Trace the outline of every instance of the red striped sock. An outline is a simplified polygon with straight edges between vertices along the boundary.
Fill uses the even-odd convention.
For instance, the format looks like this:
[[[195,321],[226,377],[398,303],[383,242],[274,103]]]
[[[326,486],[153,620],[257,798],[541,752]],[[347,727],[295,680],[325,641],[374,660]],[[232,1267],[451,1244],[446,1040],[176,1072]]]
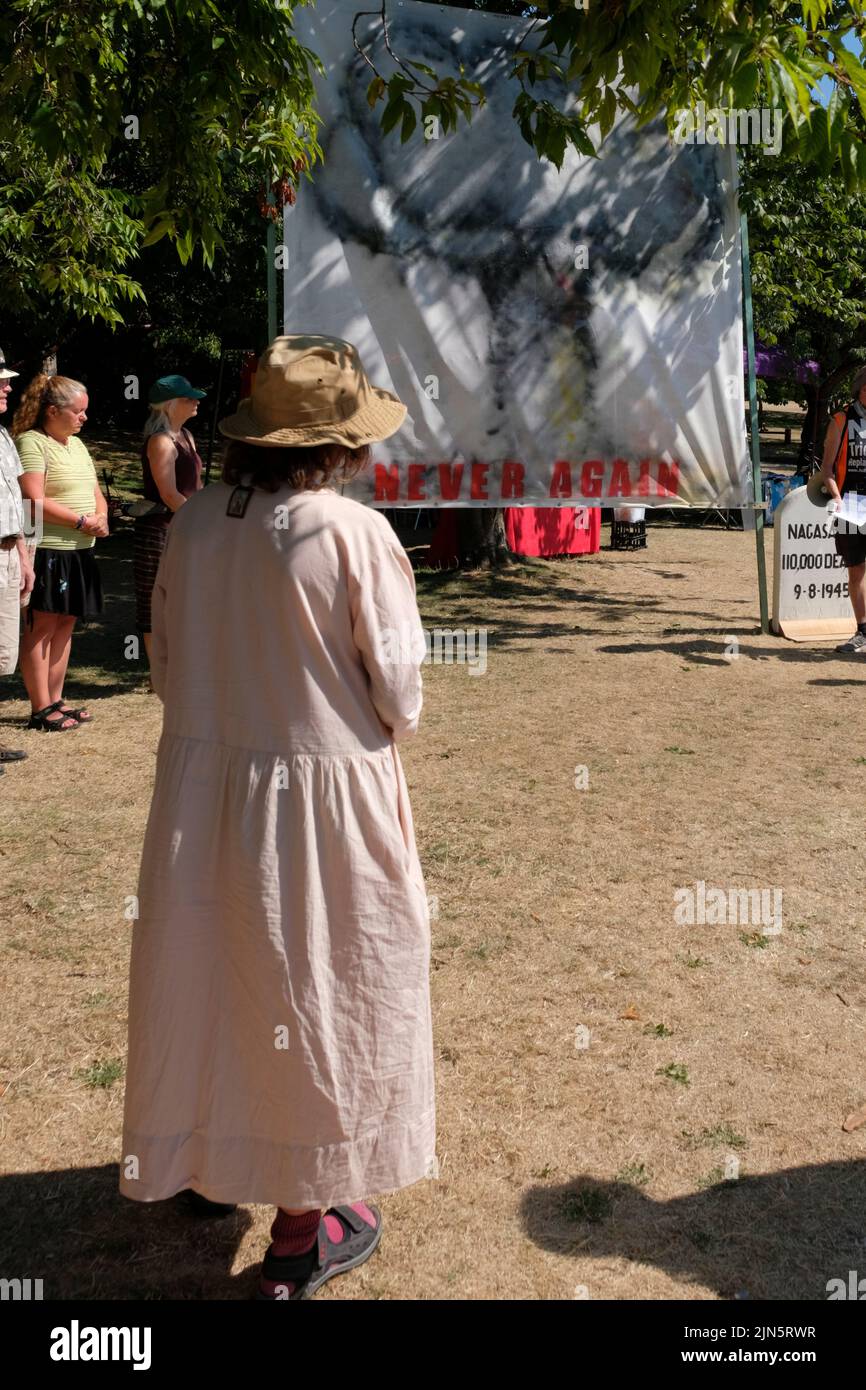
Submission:
[[[294,1217],[278,1207],[271,1229],[272,1242],[269,1253],[278,1256],[301,1256],[313,1251],[316,1245],[322,1209],[316,1209]],[[296,1286],[295,1282],[283,1279],[278,1282],[266,1279],[263,1273],[260,1277],[260,1292],[269,1298],[283,1298],[292,1293]]]
[[[316,1242],[321,1216],[321,1209],[316,1209],[294,1217],[278,1207],[271,1229],[272,1252],[276,1255],[300,1255],[310,1250]]]

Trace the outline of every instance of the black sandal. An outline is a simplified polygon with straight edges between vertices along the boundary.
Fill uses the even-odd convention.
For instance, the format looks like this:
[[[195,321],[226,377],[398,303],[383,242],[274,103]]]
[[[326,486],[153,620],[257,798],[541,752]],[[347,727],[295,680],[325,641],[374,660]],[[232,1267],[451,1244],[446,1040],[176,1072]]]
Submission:
[[[62,699],[56,702],[54,708],[60,710],[64,716],[75,719],[78,724],[88,724],[93,721],[93,716],[88,713],[83,709],[74,710],[64,707],[64,703]]]
[[[261,1278],[279,1285],[295,1284],[292,1292],[284,1295],[287,1300],[303,1300],[311,1298],[324,1283],[334,1276],[357,1267],[371,1256],[379,1245],[382,1232],[381,1212],[373,1204],[365,1203],[377,1222],[374,1228],[349,1205],[329,1208],[320,1221],[317,1240],[311,1251],[301,1255],[277,1256],[268,1251],[262,1263]],[[325,1215],[336,1217],[343,1228],[345,1238],[336,1245],[329,1237],[324,1219]],[[278,1294],[268,1294],[259,1289],[257,1301],[283,1301]]]
[[[33,712],[27,724],[27,729],[37,729],[49,732],[57,731],[70,732],[80,727],[77,720],[73,720],[70,724],[64,725],[65,719],[72,719],[72,714],[60,714],[59,708],[60,702],[56,702],[39,711]],[[61,715],[58,720],[50,720],[48,716],[56,713]]]

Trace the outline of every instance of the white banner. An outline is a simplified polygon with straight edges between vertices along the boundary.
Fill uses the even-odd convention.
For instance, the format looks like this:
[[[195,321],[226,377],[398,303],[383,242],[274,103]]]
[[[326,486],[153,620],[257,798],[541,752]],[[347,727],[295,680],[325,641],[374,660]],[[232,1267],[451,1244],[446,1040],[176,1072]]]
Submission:
[[[402,0],[389,5],[391,46],[397,55],[427,63],[442,75],[464,75],[485,85],[487,105],[449,135],[420,123],[406,144],[380,130],[381,105],[371,112],[365,96],[372,72],[351,44],[356,0],[324,0],[293,15],[298,39],[322,57],[328,77],[317,81],[324,163],[286,211],[285,332],[331,333],[355,343],[374,384],[394,391],[410,409],[401,432],[374,448],[374,466],[346,490],[374,506],[610,505],[736,507],[754,502],[744,422],[739,222],[735,204],[736,154],[732,147],[673,143],[658,123],[637,131],[629,118],[616,122],[597,160],[568,151],[560,172],[523,142],[511,113],[518,87],[507,77],[508,55],[526,32],[526,21]],[[357,34],[386,78],[394,70],[377,15],[359,21]],[[562,102],[560,88],[537,85],[535,94]]]

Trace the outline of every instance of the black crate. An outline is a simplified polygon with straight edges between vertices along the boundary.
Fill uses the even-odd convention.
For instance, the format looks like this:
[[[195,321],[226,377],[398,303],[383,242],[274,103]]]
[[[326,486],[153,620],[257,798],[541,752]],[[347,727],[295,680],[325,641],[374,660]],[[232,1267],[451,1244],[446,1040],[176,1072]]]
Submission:
[[[617,550],[633,550],[646,547],[647,543],[646,532],[646,520],[630,523],[613,519],[611,529],[611,548]]]

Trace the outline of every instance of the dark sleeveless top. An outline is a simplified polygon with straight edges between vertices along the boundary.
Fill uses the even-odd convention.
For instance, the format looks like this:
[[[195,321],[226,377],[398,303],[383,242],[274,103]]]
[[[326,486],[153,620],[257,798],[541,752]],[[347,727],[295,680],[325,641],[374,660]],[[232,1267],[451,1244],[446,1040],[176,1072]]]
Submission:
[[[175,482],[177,491],[186,497],[191,496],[197,489],[203,466],[191,435],[186,429],[182,429],[175,442],[177,454],[175,462]],[[152,474],[147,452],[149,440],[145,440],[142,447],[141,456],[143,475],[143,494],[146,499],[156,502],[161,501],[160,494]]]
[[[857,401],[850,404],[844,414],[842,424],[842,432],[835,462],[836,481],[843,496],[850,492],[855,492],[861,496],[866,495],[866,409]],[[837,412],[833,418],[838,421],[842,412]]]

